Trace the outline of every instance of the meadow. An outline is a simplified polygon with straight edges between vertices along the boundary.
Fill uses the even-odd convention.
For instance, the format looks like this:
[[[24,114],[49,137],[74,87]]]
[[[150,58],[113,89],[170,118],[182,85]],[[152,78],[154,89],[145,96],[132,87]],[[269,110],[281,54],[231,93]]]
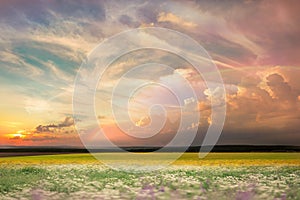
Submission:
[[[0,199],[171,199],[248,199],[300,199],[300,153],[211,153],[203,159],[199,159],[197,153],[186,153],[167,168],[158,171],[129,173],[122,171],[116,171],[102,164],[90,154],[73,154],[0,158]],[[116,153],[108,153],[107,156],[111,158],[121,156]],[[129,165],[131,161],[127,161]]]

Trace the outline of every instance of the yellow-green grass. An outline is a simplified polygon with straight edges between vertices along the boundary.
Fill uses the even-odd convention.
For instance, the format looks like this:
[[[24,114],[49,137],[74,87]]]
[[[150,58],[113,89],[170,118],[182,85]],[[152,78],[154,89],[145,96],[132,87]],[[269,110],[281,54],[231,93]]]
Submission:
[[[300,153],[209,153],[205,158],[201,159],[198,157],[198,153],[184,153],[180,158],[173,162],[174,165],[180,165],[219,166],[228,166],[232,165],[237,166],[262,166],[283,165],[287,165],[300,166]],[[133,161],[129,159],[121,153],[105,153],[100,155],[100,161],[98,160],[90,154],[69,154],[53,155],[31,156],[10,157],[6,157],[0,158],[0,165],[20,164],[24,165],[39,164],[101,164],[101,160],[105,162],[105,159],[109,159],[109,161],[116,159],[124,159],[125,162],[129,162]],[[153,158],[149,154],[145,153],[140,154],[139,152],[138,158],[145,158],[145,160]],[[172,153],[160,153],[159,156],[163,159],[168,159]],[[154,164],[159,162],[159,158],[158,160],[152,159]]]

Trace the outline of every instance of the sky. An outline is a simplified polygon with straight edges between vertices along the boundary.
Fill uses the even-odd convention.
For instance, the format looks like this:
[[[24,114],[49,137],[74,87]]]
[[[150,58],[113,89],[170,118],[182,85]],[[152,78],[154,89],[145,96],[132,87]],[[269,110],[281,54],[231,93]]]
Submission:
[[[136,28],[153,27],[160,27],[174,30],[187,35],[199,43],[207,52],[218,69],[222,77],[226,91],[226,119],[218,144],[300,145],[300,80],[300,4],[297,0],[227,1],[114,1],[30,0],[26,1],[0,0],[0,146],[83,146],[75,125],[72,100],[76,76],[83,61],[97,45],[116,34]],[[147,86],[146,90],[138,90],[130,100],[130,119],[124,118],[120,123],[127,127],[129,131],[136,127],[161,127],[158,134],[146,140],[133,138],[123,133],[118,126],[110,108],[111,98],[109,93],[121,78],[123,82],[119,88],[115,108],[122,109],[122,102],[129,97],[121,93],[136,84],[145,82],[168,83],[179,89],[180,94],[184,94],[184,81],[178,81],[178,75],[189,81],[196,92],[197,99],[185,99],[185,103],[192,102],[195,107],[193,112],[200,113],[200,119],[186,127],[181,127],[186,134],[196,129],[198,133],[192,145],[201,145],[207,129],[213,122],[211,116],[211,92],[206,87],[203,80],[190,64],[177,56],[158,50],[142,50],[124,56],[114,62],[101,79],[95,94],[95,108],[96,116],[101,125],[89,128],[90,133],[97,132],[100,126],[110,140],[119,145],[166,145],[174,136],[179,127],[180,115],[193,115],[186,112],[180,113],[181,106],[167,89],[153,85]],[[169,65],[172,69],[157,65],[150,65],[143,68],[141,73],[133,73],[122,79],[121,75],[137,63],[153,62],[153,60]],[[153,111],[154,115],[149,115],[149,105],[159,103],[166,106],[164,114],[160,108]],[[149,39],[164,42],[163,36]],[[118,45],[123,47],[127,45],[125,41],[120,41]],[[173,41],[175,46],[180,41]],[[133,79],[131,75],[139,76]]]

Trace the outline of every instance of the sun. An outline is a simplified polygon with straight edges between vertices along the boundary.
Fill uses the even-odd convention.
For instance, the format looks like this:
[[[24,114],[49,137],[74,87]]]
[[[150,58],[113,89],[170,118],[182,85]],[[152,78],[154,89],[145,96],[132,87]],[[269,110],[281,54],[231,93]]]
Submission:
[[[24,135],[17,133],[15,134],[10,134],[14,137],[21,137],[19,138],[24,137]]]
[[[13,138],[18,139],[16,138],[21,139],[22,139],[26,137],[26,136],[25,132],[27,131],[21,130],[17,131],[16,133],[8,134],[9,138]]]

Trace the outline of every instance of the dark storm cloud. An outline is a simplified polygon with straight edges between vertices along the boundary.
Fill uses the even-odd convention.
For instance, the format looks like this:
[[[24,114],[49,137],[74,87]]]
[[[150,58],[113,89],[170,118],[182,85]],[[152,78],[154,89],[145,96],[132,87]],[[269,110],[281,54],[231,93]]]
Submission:
[[[229,25],[236,31],[245,36],[263,48],[264,52],[259,61],[260,64],[266,65],[270,64],[285,65],[298,65],[300,61],[299,55],[300,51],[300,28],[299,23],[300,17],[299,6],[299,2],[291,0],[292,1],[259,1],[261,2],[254,1],[245,5],[238,4],[229,9],[230,13],[223,15]]]
[[[198,8],[204,12],[209,11],[218,15],[228,12],[230,12],[231,9],[235,7],[241,7],[247,5],[247,6],[251,6],[251,1],[241,0],[226,0],[222,1],[214,0],[194,0],[190,1],[193,2],[196,4]],[[258,2],[262,0],[258,0],[257,2]]]
[[[284,80],[282,76],[278,74],[272,74],[267,77],[267,85],[269,86],[273,93],[275,97],[276,98],[280,100],[286,100],[290,102],[290,103],[294,103],[297,101],[297,97],[296,93],[292,91],[291,86],[286,82]]]
[[[81,17],[88,18],[92,18],[98,20],[105,20],[106,15],[104,7],[100,1],[95,0],[87,2],[83,0],[76,1],[68,0],[57,0],[53,2],[50,3],[54,6],[52,6],[52,9],[57,11],[60,14],[66,17],[67,18],[73,17],[74,18],[83,18]]]
[[[166,22],[160,23],[160,25],[186,33],[196,39],[201,44],[209,44],[204,47],[210,49],[209,53],[215,54],[219,57],[225,55],[224,57],[232,57],[237,61],[245,65],[292,65],[297,66],[300,62],[300,57],[298,56],[300,52],[300,28],[299,23],[300,19],[299,4],[298,0],[282,1],[278,0],[272,1],[267,0],[255,1],[199,1],[186,1],[184,7],[179,0],[176,5],[167,4],[170,8],[168,12],[182,18],[188,12],[191,17],[192,21],[197,25],[197,29],[191,29],[185,28],[170,22]],[[212,36],[220,36],[221,38],[229,40],[229,44],[226,44],[224,50],[218,52],[218,49],[223,49],[222,39],[214,38],[209,38]],[[239,54],[245,49],[251,50],[248,60],[246,55],[239,58]],[[234,52],[230,43],[243,45],[243,47]],[[180,10],[180,5],[183,9],[190,8],[189,11],[182,13]],[[166,12],[164,9],[159,12]],[[253,57],[253,53],[257,58]]]
[[[278,129],[270,127],[263,127],[257,128],[253,127],[246,130],[245,129],[225,130],[223,131],[219,140],[219,144],[253,144],[260,145],[258,144],[271,145],[300,145],[300,135],[298,131],[299,130],[295,130],[288,128],[290,127],[285,127],[284,132],[284,134],[282,129]]]
[[[239,44],[234,41],[228,41],[230,40],[224,38],[217,33],[216,35],[209,35],[211,36],[204,35],[199,37],[199,41],[203,41],[202,44],[205,49],[210,53],[212,57],[218,58],[218,60],[224,62],[228,62],[228,59],[237,61],[244,65],[250,65],[256,61],[257,55],[253,52],[246,48],[240,44]]]
[[[227,96],[227,117],[222,137],[220,139],[220,143],[234,143],[267,144],[299,144],[299,132],[298,125],[300,117],[298,112],[299,104],[297,97],[300,93],[291,87],[289,83],[283,78],[282,74],[276,73],[272,73],[266,76],[265,81],[267,88],[261,88],[262,80],[253,77],[243,78],[239,86],[241,88],[239,93]]]
[[[12,1],[7,1],[1,2],[0,14],[3,18],[15,20],[22,20],[22,13],[30,21],[43,25],[49,25],[50,21],[57,15],[62,15],[65,19],[74,18],[87,18],[101,20],[105,20],[106,15],[104,7],[100,1],[91,1],[87,2],[83,0],[76,1],[68,0],[54,0],[56,1],[46,0],[42,1],[38,0],[20,1],[14,0]]]
[[[247,122],[250,120],[258,121],[264,118],[263,116],[267,116],[270,117],[270,114],[275,116],[279,116],[282,114],[289,115],[291,109],[297,109],[296,100],[297,102],[297,92],[291,89],[288,82],[285,82],[281,74],[274,73],[267,76],[266,79],[266,84],[269,88],[264,89],[259,86],[262,80],[258,80],[252,77],[243,78],[239,86],[241,91],[237,94],[229,95],[227,99],[228,103],[228,113],[227,117],[240,124],[242,121]]]
[[[142,6],[137,9],[136,14],[137,19],[138,19],[143,23],[154,23],[157,21],[157,17],[160,11],[159,5],[162,3],[158,1],[146,1],[146,3],[142,5]]]
[[[131,17],[127,15],[124,14],[119,17],[119,22],[122,24],[126,25],[130,27],[134,27],[137,28],[140,24]]]

